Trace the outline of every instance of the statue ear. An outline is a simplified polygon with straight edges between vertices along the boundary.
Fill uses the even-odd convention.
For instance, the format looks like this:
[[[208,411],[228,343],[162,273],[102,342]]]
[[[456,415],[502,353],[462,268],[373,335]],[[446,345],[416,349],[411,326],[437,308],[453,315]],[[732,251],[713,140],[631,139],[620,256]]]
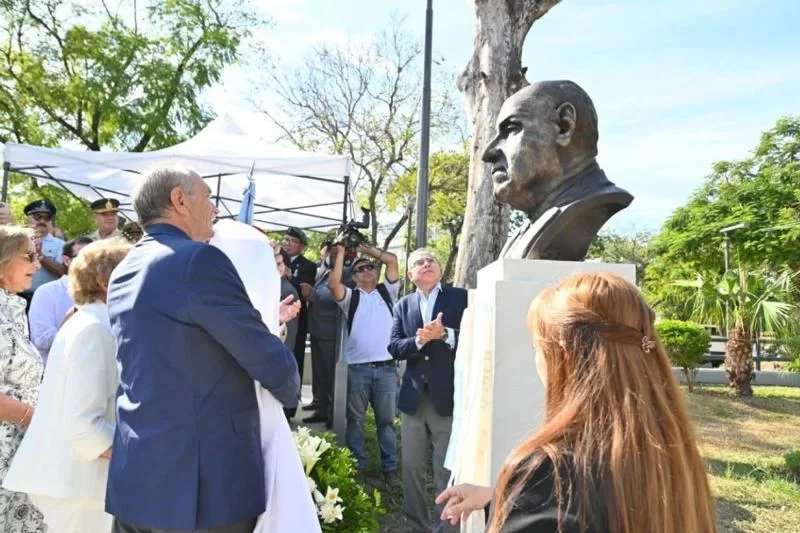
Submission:
[[[575,107],[570,102],[564,102],[557,107],[556,114],[558,132],[555,139],[557,144],[562,147],[568,146],[575,131],[577,116]]]

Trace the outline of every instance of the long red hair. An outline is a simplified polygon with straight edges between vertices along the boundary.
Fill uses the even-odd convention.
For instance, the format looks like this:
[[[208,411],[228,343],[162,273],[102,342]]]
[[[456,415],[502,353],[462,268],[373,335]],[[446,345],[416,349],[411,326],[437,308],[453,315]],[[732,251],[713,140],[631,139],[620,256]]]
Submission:
[[[699,453],[684,398],[674,378],[669,361],[653,327],[654,315],[637,288],[622,278],[608,273],[585,273],[572,276],[539,294],[530,307],[527,322],[537,348],[546,361],[546,412],[544,425],[511,453],[500,473],[495,494],[495,511],[488,531],[499,532],[523,487],[537,469],[548,459],[552,462],[556,501],[562,514],[574,502],[582,525],[594,524],[615,533],[716,533],[714,506],[704,464]]]

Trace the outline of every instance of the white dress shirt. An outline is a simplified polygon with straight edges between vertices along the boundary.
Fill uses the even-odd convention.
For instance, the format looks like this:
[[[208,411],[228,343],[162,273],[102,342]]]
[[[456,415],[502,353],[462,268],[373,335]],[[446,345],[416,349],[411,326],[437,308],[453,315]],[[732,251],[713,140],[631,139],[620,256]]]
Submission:
[[[41,251],[44,256],[58,263],[62,263],[63,257],[63,248],[65,241],[55,237],[50,234],[48,234],[41,239]],[[35,292],[41,286],[48,282],[57,280],[59,278],[50,272],[45,268],[41,266],[34,274],[31,288],[29,292]]]
[[[426,325],[433,320],[432,314],[435,307],[438,296],[442,289],[440,282],[430,291],[427,298],[422,290],[417,289],[418,298],[420,311],[423,319],[423,324]],[[447,343],[451,349],[455,349],[455,337],[453,328],[445,327],[448,334]],[[416,341],[417,348],[421,349],[423,345]]]
[[[43,284],[33,295],[29,312],[29,317],[31,340],[40,352],[43,364],[46,364],[48,354],[59,327],[65,315],[74,305],[73,299],[68,292],[68,277],[63,275],[61,279]]]

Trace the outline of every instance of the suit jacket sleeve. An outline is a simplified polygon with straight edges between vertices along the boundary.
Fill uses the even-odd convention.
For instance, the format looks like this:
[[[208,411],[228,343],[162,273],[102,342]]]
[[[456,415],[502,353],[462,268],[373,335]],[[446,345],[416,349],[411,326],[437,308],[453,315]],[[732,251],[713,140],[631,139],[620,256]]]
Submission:
[[[63,414],[66,418],[65,427],[69,428],[67,439],[76,455],[88,461],[96,459],[111,446],[115,429],[114,424],[105,419],[109,401],[113,401],[115,394],[115,375],[117,371],[114,359],[116,346],[112,333],[99,324],[85,330],[82,335],[85,341],[72,343],[64,378]]]
[[[412,332],[411,336],[404,330],[403,317],[407,312],[407,300],[403,299],[395,305],[390,341],[387,349],[394,359],[403,360],[419,356],[418,350],[416,344],[416,331]]]
[[[259,312],[254,308],[230,259],[221,251],[213,246],[202,246],[196,251],[190,262],[188,276],[188,306],[190,319],[200,326],[229,353],[250,376],[273,394],[284,406],[293,407],[299,402],[300,382],[296,361],[293,355],[276,336],[272,334],[262,320]]]

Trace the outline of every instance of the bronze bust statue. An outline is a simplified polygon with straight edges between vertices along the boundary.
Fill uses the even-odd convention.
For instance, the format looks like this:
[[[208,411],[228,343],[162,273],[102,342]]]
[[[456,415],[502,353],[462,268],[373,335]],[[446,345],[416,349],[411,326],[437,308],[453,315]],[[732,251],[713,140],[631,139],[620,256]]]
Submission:
[[[484,151],[483,160],[492,165],[492,176],[495,198],[527,214],[529,221],[508,240],[501,254],[503,258],[543,259],[577,261],[584,260],[588,249],[601,227],[615,214],[629,205],[633,198],[628,192],[614,185],[597,164],[598,121],[594,105],[586,92],[572,81],[544,81],[521,89],[504,102],[497,120],[497,133]]]

